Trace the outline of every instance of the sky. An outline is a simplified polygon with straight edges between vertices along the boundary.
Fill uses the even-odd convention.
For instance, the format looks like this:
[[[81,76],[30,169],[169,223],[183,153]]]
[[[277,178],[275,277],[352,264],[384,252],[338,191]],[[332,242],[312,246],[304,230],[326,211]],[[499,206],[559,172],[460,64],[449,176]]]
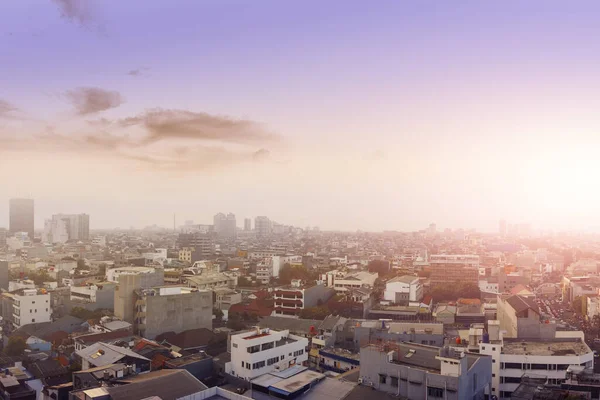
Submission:
[[[8,198],[30,197],[36,200],[36,229],[54,213],[89,213],[91,229],[152,225],[172,226],[174,212],[180,222],[210,223],[217,212],[234,212],[241,227],[244,218],[265,215],[280,223],[340,230],[419,230],[434,222],[441,228],[474,228],[481,231],[496,231],[501,217],[511,223],[529,223],[540,229],[593,230],[600,228],[600,190],[595,178],[600,165],[596,152],[600,143],[600,2],[592,1],[414,1],[146,0],[116,1],[88,0],[7,0],[0,2],[0,226],[8,226]]]

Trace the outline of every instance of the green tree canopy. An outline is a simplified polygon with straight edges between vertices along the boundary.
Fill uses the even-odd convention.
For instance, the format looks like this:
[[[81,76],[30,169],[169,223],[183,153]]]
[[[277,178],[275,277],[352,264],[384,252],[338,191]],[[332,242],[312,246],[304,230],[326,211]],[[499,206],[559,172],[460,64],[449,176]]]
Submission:
[[[7,345],[4,349],[4,354],[8,356],[21,356],[24,352],[27,347],[25,340],[19,336],[11,336],[8,341]]]

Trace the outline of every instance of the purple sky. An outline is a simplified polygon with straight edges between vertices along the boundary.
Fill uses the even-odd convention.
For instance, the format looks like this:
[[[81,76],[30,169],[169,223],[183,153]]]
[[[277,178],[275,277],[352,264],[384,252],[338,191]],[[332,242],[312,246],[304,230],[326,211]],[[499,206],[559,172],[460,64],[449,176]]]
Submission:
[[[246,217],[265,214],[280,222],[298,225],[320,225],[323,229],[412,230],[436,221],[439,227],[470,227],[494,231],[500,218],[555,229],[588,229],[600,226],[597,208],[600,192],[594,187],[600,120],[600,5],[593,1],[564,2],[396,1],[191,1],[9,0],[0,3],[0,108],[0,206],[11,197],[33,196],[37,203],[36,225],[56,212],[89,212],[93,228],[171,223],[173,211],[183,219],[208,222],[217,211],[235,212],[240,222]],[[7,226],[7,205],[0,215],[0,226]]]

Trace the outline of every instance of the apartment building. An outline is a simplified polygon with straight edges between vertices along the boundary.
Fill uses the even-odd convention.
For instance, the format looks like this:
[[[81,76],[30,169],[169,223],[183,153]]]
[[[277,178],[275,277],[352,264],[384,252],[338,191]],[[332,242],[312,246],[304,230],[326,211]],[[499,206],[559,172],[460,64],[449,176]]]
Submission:
[[[44,289],[37,289],[20,289],[12,293],[13,307],[13,314],[12,318],[14,328],[16,329],[26,325],[44,322],[50,322],[52,311],[50,294]]]
[[[277,288],[274,291],[274,295],[275,307],[272,315],[277,316],[298,317],[302,309],[306,308],[315,307],[320,304],[326,303],[335,293],[333,289],[321,284],[311,285],[305,285],[299,280],[292,280],[291,285]]]
[[[535,302],[528,297],[516,295],[511,296],[498,296],[497,307],[497,319],[501,329],[504,333],[504,338],[529,337],[540,336],[540,315],[539,308]]]
[[[584,341],[582,332],[554,332],[555,336],[549,335],[527,338],[503,338],[500,332],[499,322],[489,321],[489,338],[485,338],[479,345],[480,354],[492,356],[492,388],[491,394],[496,396],[500,399],[508,399],[521,383],[524,376],[531,375],[545,379],[549,385],[559,385],[565,382],[567,378],[567,370],[572,366],[582,367],[588,369],[593,368],[594,354]]]
[[[220,288],[235,288],[237,285],[237,276],[227,273],[203,273],[199,275],[189,276],[183,276],[182,279],[189,287],[204,290],[212,290]]]
[[[486,390],[491,389],[492,373],[492,360],[490,356],[455,351],[447,347],[436,347],[403,342],[395,343],[384,342],[377,344],[370,344],[360,349],[360,375],[359,382],[375,389],[397,397],[408,398],[412,400],[441,399],[451,400],[474,399],[484,399]]]
[[[231,361],[226,364],[225,369],[227,373],[248,381],[265,374],[279,370],[283,370],[296,365],[304,365],[308,363],[308,339],[290,334],[289,330],[275,331],[268,328],[264,329],[257,328],[250,331],[231,335]]]
[[[153,339],[160,334],[166,332],[173,332],[178,333],[189,330],[201,328],[212,329],[212,291],[194,289],[183,286],[162,286],[144,289],[136,289],[135,294],[135,307],[134,326],[139,335],[149,339]]]
[[[116,317],[122,320],[133,324],[135,319],[135,303],[136,299],[135,290],[155,287],[164,285],[164,272],[162,268],[157,269],[141,267],[144,269],[128,270],[118,275],[118,284],[115,289],[114,300],[114,313]],[[139,267],[129,267],[132,268],[141,268]]]
[[[402,304],[406,305],[410,302],[420,302],[423,297],[423,286],[417,276],[404,275],[404,276],[394,277],[386,282],[386,288],[384,292],[384,300],[397,304]]]
[[[114,309],[114,296],[116,285],[114,282],[97,282],[99,283],[87,284],[79,286],[72,286],[69,288],[70,292],[70,300],[73,302],[78,302],[94,304],[96,309]]]
[[[479,278],[479,267],[480,259],[478,255],[444,255],[431,255],[429,261],[431,272],[430,281],[432,286],[454,284],[458,284],[471,283],[477,285]]]
[[[218,288],[213,290],[215,294],[215,307],[223,311],[228,310],[232,305],[237,304],[242,302],[242,297],[241,293],[229,288]]]

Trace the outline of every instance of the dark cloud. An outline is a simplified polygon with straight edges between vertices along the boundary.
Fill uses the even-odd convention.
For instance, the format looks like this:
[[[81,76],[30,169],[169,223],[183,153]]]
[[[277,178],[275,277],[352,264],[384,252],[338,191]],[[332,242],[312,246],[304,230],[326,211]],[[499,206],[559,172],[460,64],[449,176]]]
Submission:
[[[89,24],[92,20],[91,12],[88,6],[89,0],[52,0],[56,5],[60,11],[63,17],[81,25]]]
[[[139,68],[131,70],[127,72],[127,75],[131,76],[136,77],[140,76],[146,73],[150,68],[144,67],[140,68]]]
[[[121,120],[120,124],[125,127],[138,126],[144,127],[148,134],[145,142],[149,143],[171,139],[188,139],[217,141],[235,143],[250,143],[267,142],[277,140],[277,136],[269,133],[259,124],[251,120],[234,119],[224,116],[218,116],[205,113],[180,110],[154,109],[137,116]]]
[[[69,102],[73,105],[76,111],[80,115],[87,115],[96,113],[113,108],[115,108],[124,103],[124,99],[118,91],[110,91],[94,87],[80,87],[66,92],[65,96]]]

